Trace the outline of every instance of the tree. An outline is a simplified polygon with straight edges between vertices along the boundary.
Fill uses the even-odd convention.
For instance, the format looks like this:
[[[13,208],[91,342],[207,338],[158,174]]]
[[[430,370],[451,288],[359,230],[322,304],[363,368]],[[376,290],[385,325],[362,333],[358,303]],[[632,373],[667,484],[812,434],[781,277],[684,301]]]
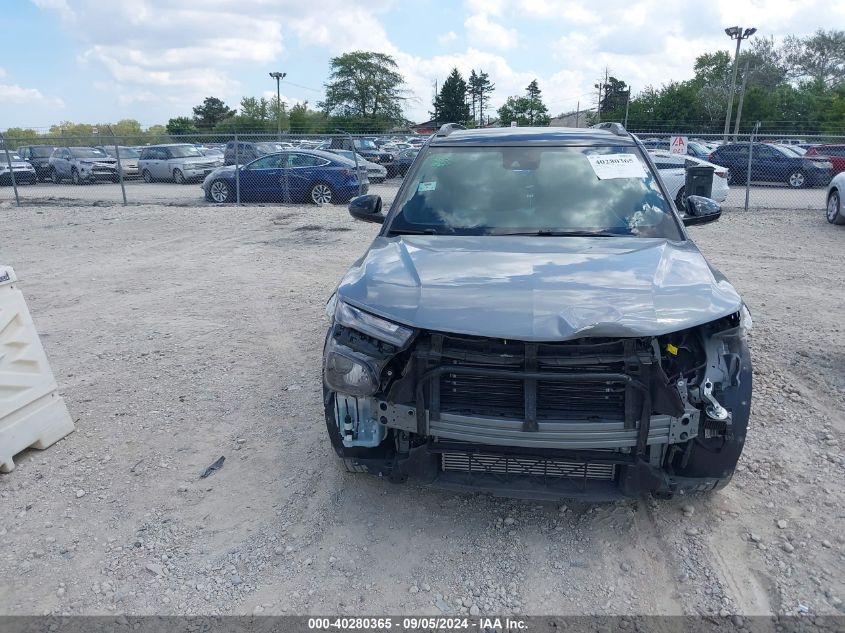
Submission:
[[[208,130],[214,128],[214,126],[228,118],[234,116],[236,112],[232,110],[222,101],[215,97],[206,97],[201,105],[193,107],[193,120],[196,128]]]
[[[600,108],[603,113],[621,109],[624,110],[628,98],[629,88],[626,83],[612,76],[610,76],[604,86]]]
[[[180,135],[193,134],[198,132],[198,130],[194,123],[194,120],[188,117],[183,116],[181,117],[171,118],[166,125],[166,130],[168,134],[175,135]]]
[[[845,78],[845,31],[825,31],[819,28],[814,35],[803,38],[792,36],[787,37],[784,42],[785,57],[790,69],[790,74],[793,79],[800,81],[816,82],[825,86],[835,86],[842,83]]]
[[[495,85],[491,82],[487,73],[482,71],[477,73],[473,70],[470,76],[467,86],[471,101],[473,118],[479,125],[483,125],[484,121],[484,111],[490,100],[490,95],[495,89]]]
[[[454,68],[442,85],[440,92],[435,98],[433,105],[434,111],[432,115],[434,120],[441,122],[453,122],[464,123],[470,119],[470,108],[466,101],[467,85],[458,70]]]
[[[318,104],[327,114],[346,118],[358,119],[362,124],[392,122],[402,120],[402,104],[404,100],[404,79],[398,71],[396,61],[388,54],[364,51],[355,51],[332,58],[330,64],[331,69],[328,81],[325,85],[326,99]]]
[[[504,105],[498,111],[499,119],[503,125],[515,121],[522,126],[549,126],[550,120],[547,109],[542,100],[541,92],[535,78],[527,87],[525,96],[514,96],[508,97]]]

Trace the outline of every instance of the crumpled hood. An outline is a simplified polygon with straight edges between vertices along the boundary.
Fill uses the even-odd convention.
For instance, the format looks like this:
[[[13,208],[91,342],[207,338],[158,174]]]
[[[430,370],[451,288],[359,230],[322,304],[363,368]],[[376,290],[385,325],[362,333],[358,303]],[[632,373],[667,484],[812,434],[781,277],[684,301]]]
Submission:
[[[376,238],[367,253],[350,268],[338,287],[338,298],[381,316],[420,329],[528,341],[558,341],[589,336],[653,336],[696,326],[740,310],[742,300],[734,288],[719,272],[712,269],[693,243],[650,238],[494,236],[405,236]]]

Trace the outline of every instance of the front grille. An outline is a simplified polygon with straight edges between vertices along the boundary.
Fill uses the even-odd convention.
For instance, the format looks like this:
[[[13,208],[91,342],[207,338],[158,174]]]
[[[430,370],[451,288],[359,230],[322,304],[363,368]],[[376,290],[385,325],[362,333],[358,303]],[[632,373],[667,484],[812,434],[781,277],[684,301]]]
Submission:
[[[535,360],[527,361],[526,343],[459,339],[444,340],[441,364],[448,367],[526,371],[554,374],[590,374],[607,373],[628,374],[624,339],[586,340],[572,343],[540,344],[536,346]],[[451,372],[447,369],[439,378],[440,410],[465,415],[524,418],[526,409],[526,382],[520,377],[495,377]],[[586,379],[573,382],[536,380],[536,420],[593,419],[620,421],[625,420],[626,390],[624,384],[617,382],[597,382]]]
[[[615,476],[615,464],[595,463],[588,463],[541,457],[449,452],[444,452],[441,456],[441,466],[443,471],[462,472],[468,473],[542,477],[549,478],[566,478],[611,481]]]

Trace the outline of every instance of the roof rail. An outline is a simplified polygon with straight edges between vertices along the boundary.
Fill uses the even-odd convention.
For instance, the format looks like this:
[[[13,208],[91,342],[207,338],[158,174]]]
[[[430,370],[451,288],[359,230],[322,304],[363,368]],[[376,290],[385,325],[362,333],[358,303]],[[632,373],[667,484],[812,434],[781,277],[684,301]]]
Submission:
[[[458,130],[463,130],[467,129],[465,126],[457,123],[447,123],[442,125],[436,134],[437,137],[445,137],[452,133],[453,131]]]
[[[618,136],[628,136],[628,132],[627,132],[622,124],[617,122],[602,122],[591,126],[592,128],[601,129],[607,130]]]

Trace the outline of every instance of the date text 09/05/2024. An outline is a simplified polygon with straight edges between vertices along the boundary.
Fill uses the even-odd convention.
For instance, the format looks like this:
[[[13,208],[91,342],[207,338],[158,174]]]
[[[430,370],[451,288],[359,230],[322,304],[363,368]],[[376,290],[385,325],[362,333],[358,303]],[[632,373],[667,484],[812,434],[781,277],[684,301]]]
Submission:
[[[335,618],[308,618],[308,628],[314,630],[342,630],[363,632],[368,631],[391,631],[394,626],[398,629],[410,631],[433,631],[464,630],[494,631],[503,633],[513,631],[523,631],[527,629],[527,623],[523,620],[507,618],[485,617],[475,619],[465,618],[429,617],[405,617],[400,620],[388,617],[383,618],[375,617],[339,617]]]

